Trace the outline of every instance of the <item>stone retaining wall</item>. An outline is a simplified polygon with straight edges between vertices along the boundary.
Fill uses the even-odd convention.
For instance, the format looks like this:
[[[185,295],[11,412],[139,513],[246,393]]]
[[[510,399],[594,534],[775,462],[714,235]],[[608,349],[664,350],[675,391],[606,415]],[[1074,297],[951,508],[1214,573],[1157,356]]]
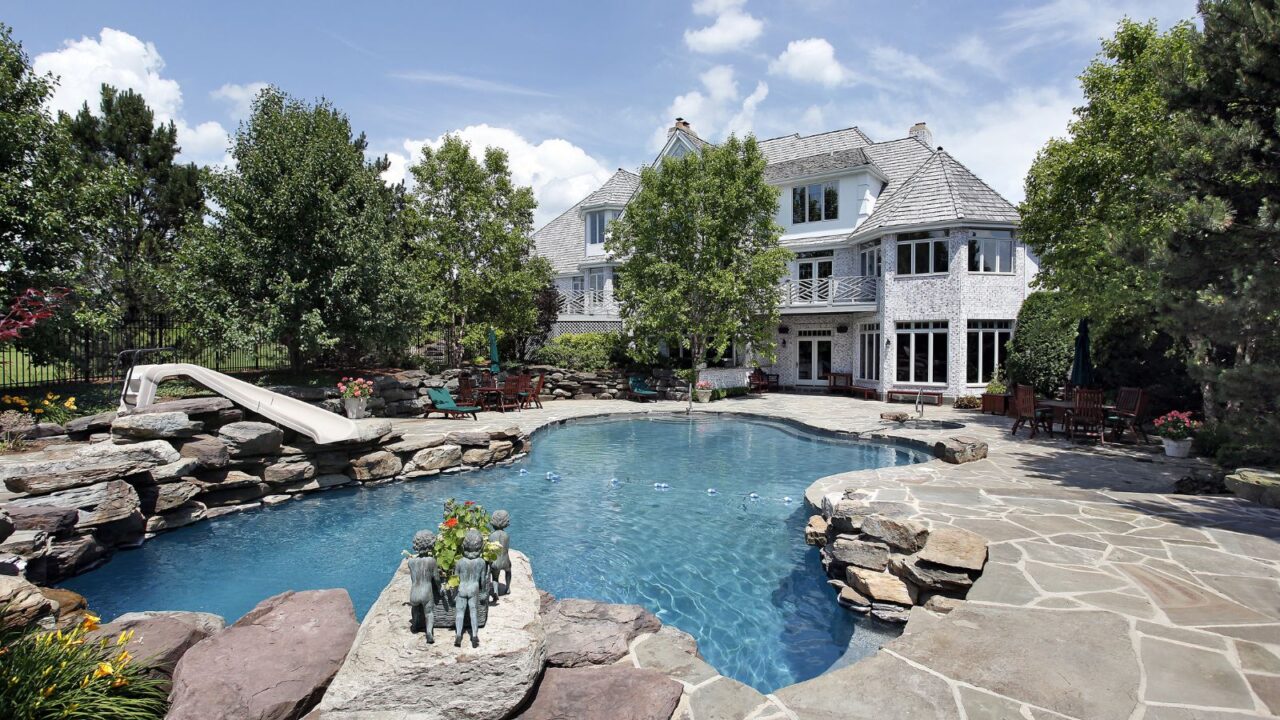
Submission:
[[[226,514],[284,502],[302,494],[358,484],[376,485],[509,462],[528,452],[530,438],[515,426],[495,431],[470,429],[460,421],[451,431],[403,437],[385,420],[362,420],[360,439],[321,446],[291,431],[253,417],[224,398],[212,397],[158,403],[119,417],[86,419],[73,431],[91,442],[70,442],[0,459],[0,478],[10,495],[0,506],[0,574],[21,575],[40,584],[52,583],[104,563],[119,546],[135,546],[157,533]]]

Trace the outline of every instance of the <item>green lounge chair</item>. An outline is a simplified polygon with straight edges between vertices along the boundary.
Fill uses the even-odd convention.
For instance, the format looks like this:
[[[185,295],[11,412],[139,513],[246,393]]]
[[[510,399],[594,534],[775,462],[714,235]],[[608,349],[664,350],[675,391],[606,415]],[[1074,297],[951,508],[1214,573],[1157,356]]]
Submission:
[[[431,412],[439,412],[449,418],[470,415],[473,420],[477,420],[476,414],[481,408],[473,406],[458,406],[446,388],[427,388],[427,392],[432,404],[431,408],[424,413],[424,417],[429,416]]]
[[[629,379],[630,394],[634,400],[647,400],[658,398],[658,393],[647,386],[646,382],[642,378],[633,375]]]

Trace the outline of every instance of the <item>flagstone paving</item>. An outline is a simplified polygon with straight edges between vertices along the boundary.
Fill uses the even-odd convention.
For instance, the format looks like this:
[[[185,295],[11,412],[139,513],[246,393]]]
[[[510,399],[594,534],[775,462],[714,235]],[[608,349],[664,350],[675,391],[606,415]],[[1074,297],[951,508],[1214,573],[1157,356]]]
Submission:
[[[749,711],[752,718],[1075,718],[1079,720],[1141,720],[1280,717],[1280,512],[1228,496],[1172,495],[1174,481],[1191,472],[1209,469],[1204,461],[1165,459],[1155,447],[1073,445],[1060,438],[1009,437],[1009,420],[946,408],[927,408],[922,423],[881,421],[880,412],[910,410],[910,406],[823,396],[777,394],[694,406],[698,412],[731,412],[793,421],[819,429],[926,447],[955,435],[987,442],[988,458],[957,466],[934,460],[923,464],[839,474],[816,481],[806,492],[807,502],[819,508],[823,498],[860,490],[874,501],[904,502],[935,527],[952,526],[974,531],[989,542],[988,562],[963,604],[944,617],[916,608],[905,633],[871,657],[776,692]],[[684,661],[667,659],[687,690],[677,715],[689,718],[732,717],[759,699]],[[479,427],[517,425],[528,431],[569,418],[605,414],[682,410],[682,402],[577,401],[549,403],[542,410],[482,415]],[[477,428],[476,422],[397,420],[406,436]],[[660,661],[656,646],[636,655]],[[932,421],[962,423],[961,429],[942,428]]]

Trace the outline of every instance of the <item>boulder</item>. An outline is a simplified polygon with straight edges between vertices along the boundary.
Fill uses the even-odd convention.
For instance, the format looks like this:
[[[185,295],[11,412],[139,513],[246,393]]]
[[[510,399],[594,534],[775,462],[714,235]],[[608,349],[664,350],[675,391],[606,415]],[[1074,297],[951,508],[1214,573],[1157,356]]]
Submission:
[[[845,565],[853,565],[874,570],[883,570],[887,566],[889,555],[889,546],[883,543],[861,539],[857,536],[840,535],[828,546],[827,551],[832,559]]]
[[[180,412],[196,420],[204,421],[215,420],[236,408],[231,401],[221,396],[208,396],[167,400],[161,400],[150,405],[134,409],[128,414],[135,415],[157,413]]]
[[[204,472],[195,476],[191,481],[203,490],[208,491],[223,490],[256,485],[262,481],[260,477],[235,469],[225,469]]]
[[[612,664],[627,655],[631,641],[640,634],[656,632],[663,626],[657,617],[638,605],[619,605],[579,599],[562,599],[553,603],[542,616],[546,637],[548,665],[559,667]]]
[[[825,545],[826,541],[826,535],[829,524],[821,515],[813,515],[809,519],[805,529],[805,544],[821,547]]]
[[[123,518],[96,527],[93,531],[93,536],[107,546],[128,546],[133,547],[139,545],[144,539],[146,520],[139,507]]]
[[[131,414],[119,416],[112,423],[111,432],[114,437],[143,440],[184,438],[193,436],[203,429],[203,422],[190,420],[186,414],[181,412],[154,412],[142,414]]]
[[[513,453],[514,443],[508,440],[491,440],[489,444],[489,450],[492,461],[500,461],[510,456]]]
[[[78,487],[49,494],[16,499],[10,502],[10,507],[39,507],[74,508],[78,510],[77,528],[82,529],[92,528],[126,518],[139,508],[139,497],[133,486],[122,480],[113,480],[85,487]]]
[[[398,457],[390,452],[380,450],[351,459],[351,468],[348,473],[352,478],[361,481],[368,481],[394,477],[402,469],[402,463]]]
[[[979,439],[968,436],[957,436],[947,438],[935,443],[933,450],[935,456],[950,464],[961,464],[976,461],[987,457],[988,449],[987,444]]]
[[[345,589],[281,593],[262,602],[232,626],[185,651],[174,670],[168,720],[200,719],[205,720],[235,719],[290,720],[303,716],[319,700],[345,658],[357,631],[353,605]]]
[[[257,484],[204,492],[198,496],[199,501],[203,503],[209,508],[217,508],[240,505],[251,502],[271,493],[271,486],[264,483],[255,483]]]
[[[972,585],[973,580],[967,573],[960,571],[919,561],[916,557],[906,558],[896,557],[890,563],[890,571],[921,589],[952,591],[965,591]]]
[[[108,431],[117,414],[114,410],[95,415],[73,419],[64,425],[66,432],[71,435],[80,435]]]
[[[923,550],[918,554],[920,560],[943,566],[968,570],[981,570],[987,557],[987,542],[980,536],[970,531],[955,527],[943,526],[932,530],[929,534]]]
[[[462,448],[456,444],[446,444],[424,449],[414,454],[412,461],[418,471],[429,470],[439,470],[459,465],[462,461]]]
[[[11,533],[7,539],[0,543],[0,554],[17,554],[25,557],[42,556],[47,552],[50,542],[50,537],[42,530],[21,530]]]
[[[493,461],[494,457],[493,451],[487,447],[478,447],[476,448],[467,448],[462,455],[462,460],[463,464],[476,466],[485,465]]]
[[[916,589],[890,573],[870,570],[851,565],[846,572],[846,582],[858,592],[874,601],[885,602],[909,606],[914,604],[916,599]]]
[[[84,572],[101,564],[108,558],[111,552],[110,548],[92,535],[86,535],[51,543],[47,554],[28,568],[28,576],[40,582],[51,583]]]
[[[145,471],[157,466],[175,462],[180,457],[174,448],[162,440],[152,440],[128,445],[116,445],[110,442],[96,443],[77,450],[73,455],[30,462],[7,463],[0,466],[0,479],[10,491],[38,495],[42,495],[117,479]]]
[[[310,479],[316,476],[316,466],[310,462],[299,461],[297,462],[282,462],[269,465],[264,469],[263,480],[269,484],[293,483]]]
[[[2,508],[0,508],[0,541],[4,540],[12,534],[16,528],[16,524],[8,513]]]
[[[54,612],[54,603],[42,594],[36,586],[21,577],[5,575],[0,575],[0,613],[0,628],[27,627],[39,619]]]
[[[410,435],[395,443],[384,446],[384,450],[395,453],[415,453],[424,449],[442,445],[445,441],[445,436],[441,434],[427,434],[423,435]]]
[[[668,720],[672,717],[684,689],[680,682],[656,670],[620,665],[607,667],[579,668],[549,668],[544,675],[533,701],[518,718],[525,720]]]
[[[283,440],[283,431],[277,426],[261,422],[244,421],[227,424],[219,428],[218,435],[227,446],[231,457],[257,456],[276,453],[281,447]]]
[[[186,458],[194,458],[202,467],[212,469],[223,468],[228,464],[230,457],[228,445],[212,436],[202,436],[179,444],[179,453]]]
[[[868,502],[858,499],[843,499],[836,502],[827,518],[831,531],[838,534],[858,533],[865,519],[874,512]]]
[[[1224,480],[1225,484],[1230,491],[1241,498],[1269,507],[1280,508],[1280,472],[1254,468],[1240,468],[1232,474],[1226,476]]]
[[[54,604],[54,612],[57,617],[57,627],[62,628],[68,628],[80,622],[87,607],[87,600],[81,595],[73,591],[61,588],[39,587],[39,591]]]
[[[490,432],[486,430],[459,430],[449,432],[446,437],[446,443],[465,446],[482,447],[487,449],[490,439]]]
[[[133,477],[134,483],[144,483],[148,480],[152,483],[160,484],[174,482],[184,477],[189,477],[196,473],[201,464],[194,458],[184,457],[175,462],[155,467],[145,473]]]
[[[323,474],[307,480],[277,486],[276,490],[282,490],[287,493],[294,493],[307,492],[326,489],[343,485],[354,482],[350,477],[344,474]]]
[[[153,533],[182,527],[204,519],[207,515],[207,507],[203,502],[193,501],[184,504],[176,508],[147,518],[144,531]]]
[[[180,506],[193,498],[201,491],[201,487],[193,482],[174,482],[153,486],[142,486],[137,489],[139,495],[141,508],[145,515],[153,515],[167,512]]]
[[[106,639],[113,644],[117,642],[122,633],[133,632],[132,638],[124,645],[139,665],[147,667],[157,676],[169,677],[182,656],[197,643],[220,632],[225,623],[220,617],[206,613],[165,612],[161,613],[128,613],[100,626],[87,637],[90,642]]]
[[[61,537],[71,533],[75,528],[78,518],[78,510],[68,507],[38,506],[24,507],[10,504],[5,507],[5,511],[12,520],[14,529],[19,530],[41,530],[52,536]]]
[[[436,644],[428,646],[423,635],[410,633],[407,603],[410,584],[407,561],[402,564],[366,616],[345,663],[327,690],[316,715],[327,719],[384,717],[450,720],[497,720],[510,716],[532,691],[542,670],[545,651],[543,627],[538,613],[539,599],[528,560],[519,552],[511,551],[513,580],[511,590],[489,613],[487,624],[479,633],[480,647],[472,649],[466,641],[462,649],[453,648],[451,628],[436,628]]]
[[[909,554],[917,552],[924,546],[928,533],[928,527],[919,521],[907,519],[893,518],[877,514],[867,517],[862,524],[861,530],[864,535],[883,541],[894,548]]]

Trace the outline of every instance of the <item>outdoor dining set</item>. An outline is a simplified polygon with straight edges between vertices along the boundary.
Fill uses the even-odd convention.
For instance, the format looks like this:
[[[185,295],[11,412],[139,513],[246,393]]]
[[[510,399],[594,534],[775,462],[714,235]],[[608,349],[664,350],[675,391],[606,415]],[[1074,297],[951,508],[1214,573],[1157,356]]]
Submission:
[[[482,411],[517,411],[530,407],[543,407],[539,398],[545,381],[545,375],[539,375],[535,378],[527,374],[509,374],[504,377],[485,371],[480,374],[478,383],[470,374],[465,373],[458,377],[457,399],[446,388],[430,388],[427,393],[432,405],[426,410],[425,417],[436,411],[447,417],[470,417],[475,420],[476,413]]]
[[[1033,387],[1018,384],[1014,389],[1010,415],[1015,418],[1010,432],[1015,435],[1024,424],[1030,428],[1030,437],[1034,438],[1040,429],[1053,436],[1055,424],[1070,439],[1095,437],[1102,443],[1107,442],[1106,433],[1111,430],[1113,441],[1121,440],[1127,432],[1136,440],[1140,437],[1145,443],[1147,436],[1142,426],[1147,412],[1148,393],[1140,388],[1120,387],[1113,404],[1105,401],[1104,391],[1099,388],[1066,388],[1063,399],[1037,398]]]

